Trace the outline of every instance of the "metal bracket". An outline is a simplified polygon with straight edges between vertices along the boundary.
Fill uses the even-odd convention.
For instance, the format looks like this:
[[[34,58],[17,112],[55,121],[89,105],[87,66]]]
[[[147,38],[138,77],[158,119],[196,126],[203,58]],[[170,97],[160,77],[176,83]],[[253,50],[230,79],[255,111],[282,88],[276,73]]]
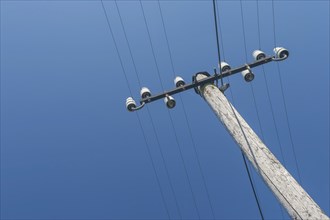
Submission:
[[[204,75],[208,77],[212,76],[207,72],[200,72],[196,73],[196,74],[192,76],[192,84],[196,84],[197,83],[196,76],[200,74]],[[194,91],[197,93],[195,94],[200,94],[198,88],[198,86],[194,86]]]
[[[286,59],[287,59],[288,56],[286,55],[281,58],[279,58],[273,57],[273,59],[271,60],[276,61],[282,61]]]
[[[133,106],[132,111],[134,111],[142,109],[145,105],[147,103],[143,102],[142,102],[140,106],[134,107]]]
[[[222,93],[224,93],[230,86],[230,84],[228,83],[223,84],[225,85],[220,86],[220,88],[219,88]]]

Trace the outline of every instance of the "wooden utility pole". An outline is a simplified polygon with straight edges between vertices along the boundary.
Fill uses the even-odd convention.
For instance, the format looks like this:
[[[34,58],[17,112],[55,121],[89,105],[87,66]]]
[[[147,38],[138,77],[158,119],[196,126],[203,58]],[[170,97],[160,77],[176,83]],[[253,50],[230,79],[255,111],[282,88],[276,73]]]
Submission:
[[[279,201],[287,211],[290,216],[294,219],[301,219],[305,220],[310,219],[314,219],[329,220],[329,218],[291,175],[283,166],[260,139],[238,112],[235,109],[220,90],[213,83],[209,83],[199,86],[198,89],[200,94],[210,106],[218,118],[233,137],[243,153],[249,160]],[[207,76],[198,73],[195,80],[199,81],[206,78]]]

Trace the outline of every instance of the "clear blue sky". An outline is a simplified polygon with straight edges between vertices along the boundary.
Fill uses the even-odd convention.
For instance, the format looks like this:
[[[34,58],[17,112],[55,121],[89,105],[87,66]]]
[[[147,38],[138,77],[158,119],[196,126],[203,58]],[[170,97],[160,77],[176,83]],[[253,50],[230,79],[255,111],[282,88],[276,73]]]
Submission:
[[[193,199],[194,195],[202,220],[212,218],[212,213],[194,150],[195,146],[216,219],[260,219],[239,149],[204,101],[191,90],[176,96],[178,106],[170,112],[175,125],[173,130],[167,110],[162,100],[148,105],[155,128],[155,134],[146,107],[139,112],[148,145],[147,146],[136,115],[125,110],[125,99],[132,95],[138,102],[140,88],[114,1],[103,1],[128,80],[127,85],[101,3],[97,0],[47,1],[1,0],[1,219],[167,219],[165,204],[172,219],[179,218],[178,208],[185,219],[197,219],[197,214]],[[289,49],[290,58],[280,63],[280,76],[275,62],[265,65],[266,78],[284,158],[281,153],[272,116],[262,67],[254,69],[255,79],[252,83],[261,125],[260,129],[250,85],[238,74],[230,78],[231,88],[226,94],[257,134],[263,133],[263,140],[294,177],[298,178],[295,155],[301,175],[301,184],[326,213],[330,214],[329,187],[329,1],[287,1],[274,0],[276,43]],[[191,76],[200,71],[212,72],[217,65],[217,58],[212,1],[176,0],[167,1],[161,0],[161,6],[176,75],[182,76],[187,82],[191,82]],[[157,73],[139,1],[118,0],[119,9],[131,48],[141,85],[149,87],[154,94],[162,92],[159,75],[165,89],[173,88],[173,73],[157,1],[142,1],[160,75]],[[247,54],[246,61],[240,1],[218,1],[221,22],[222,57],[234,67],[252,61],[251,51],[259,48],[257,5],[256,0],[243,0],[243,15]],[[272,1],[259,0],[261,49],[271,55],[274,44]],[[258,175],[253,170],[253,176],[265,219],[288,219],[287,214],[282,212],[277,201]],[[283,89],[295,152],[292,147],[281,90],[280,77],[281,75]],[[161,187],[159,187],[148,152],[148,146]],[[190,190],[179,148],[180,147],[191,186]],[[184,116],[183,105],[193,137],[193,142]],[[162,149],[168,177],[159,149]]]

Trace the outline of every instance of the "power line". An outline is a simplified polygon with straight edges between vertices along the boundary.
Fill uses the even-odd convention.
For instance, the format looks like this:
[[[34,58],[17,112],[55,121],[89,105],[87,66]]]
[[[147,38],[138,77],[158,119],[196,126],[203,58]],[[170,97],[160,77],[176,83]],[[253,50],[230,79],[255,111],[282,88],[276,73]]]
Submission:
[[[242,156],[246,171],[248,175],[249,180],[257,205],[261,218],[264,219],[258,196],[254,184],[252,177],[250,173],[249,167],[247,166],[246,159],[242,151]],[[219,21],[220,14],[219,16],[220,13],[218,12],[218,20],[216,18],[216,13],[218,10],[219,12],[217,1],[213,0],[213,9],[215,21],[216,31],[216,35],[218,52],[218,58],[220,59],[219,53],[220,55],[219,44],[219,36],[217,33],[218,32],[217,23],[218,21],[219,29],[221,30],[220,19]],[[225,59],[225,55],[221,31],[220,31],[221,38],[220,40],[223,50],[224,59]],[[247,59],[246,47],[245,38],[245,30],[244,33],[244,39],[245,47],[246,61]],[[231,88],[229,88],[233,102],[234,102],[234,99],[233,94]],[[243,28],[244,30],[244,23],[242,23]],[[243,15],[242,13],[242,17],[243,19]]]
[[[251,178],[250,172],[248,167],[246,164],[246,160],[244,155],[242,153],[243,159],[244,157],[244,162],[249,178],[251,186],[253,190],[254,195],[258,208],[261,218],[264,219],[264,218],[261,206],[260,207],[259,199],[258,195],[254,186],[254,184]],[[241,19],[243,34],[244,45],[245,57],[246,63],[247,61],[247,47],[246,38],[244,21],[243,14],[243,9],[242,0],[240,0],[241,18]],[[259,114],[256,102],[253,86],[254,85],[250,84],[251,91],[253,96],[254,106],[255,107],[258,121],[260,130],[261,132],[262,139],[264,139],[263,131],[261,125]],[[243,128],[242,131],[244,134]],[[252,151],[251,152],[252,154]]]
[[[216,3],[216,2],[217,1],[213,0],[213,8],[214,22],[215,26],[216,40],[217,47],[218,61],[218,65],[220,65],[221,61],[220,47],[219,42],[219,35],[217,21]],[[220,74],[221,72],[221,67],[220,69]]]
[[[152,128],[156,138],[157,144],[159,147],[159,149],[161,156],[165,169],[168,180],[169,181],[171,190],[174,197],[175,203],[180,219],[182,219],[182,216],[180,208],[178,204],[178,202],[177,197],[175,193],[173,184],[170,177],[168,168],[165,161],[163,151],[161,147],[158,135],[156,131],[155,124],[148,106],[147,105],[147,110],[149,117],[151,121]]]
[[[188,118],[183,100],[182,99],[181,94],[180,97],[180,102],[181,102],[185,118],[186,123],[188,128],[188,132],[191,140],[195,155],[197,159],[197,163],[202,177],[203,183],[207,196],[209,205],[210,205],[211,210],[213,218],[214,219],[215,219],[215,215],[213,206],[211,201],[209,192],[207,186],[204,174],[203,173],[199,157],[196,147],[196,144],[193,137],[192,132]],[[162,24],[165,36],[167,46],[169,54],[171,66],[172,68],[173,76],[175,76],[175,71],[174,64],[172,56],[172,52],[170,46],[168,38],[162,10],[161,5],[159,0],[158,0],[158,4],[160,12]]]
[[[275,129],[277,141],[279,146],[280,152],[284,165],[284,166],[286,165],[285,158],[283,152],[282,145],[280,139],[276,121],[272,102],[270,96],[269,88],[267,79],[264,66],[262,65],[263,78],[266,86],[266,90],[267,96],[270,106],[272,118]],[[259,50],[261,50],[261,40],[260,21],[259,4],[259,0],[256,0],[257,14],[257,24],[258,36],[258,40]],[[283,207],[278,203],[279,208],[280,208],[282,219],[284,219]]]
[[[297,215],[298,216],[302,219],[303,219],[299,214],[297,211],[284,195],[281,192],[278,188],[269,177],[261,168],[258,164],[255,156],[253,152],[249,141],[248,140],[244,130],[241,124],[241,122],[238,117],[235,111],[233,106],[229,102],[229,104],[234,115],[236,119],[241,131],[246,142],[251,153],[252,157],[257,169],[261,175],[262,172],[264,175],[278,192],[284,199],[292,209]],[[262,209],[258,210],[261,211],[261,210]]]
[[[276,121],[275,119],[273,107],[270,97],[270,95],[268,87],[268,83],[266,77],[265,69],[263,65],[262,68],[264,81],[266,85],[267,96],[268,98],[271,109],[272,118],[274,125],[276,133],[276,137],[279,145],[280,151],[280,153],[285,167],[285,160],[283,152],[282,147],[279,136],[279,134]],[[283,209],[281,205],[279,204],[278,204],[280,208],[282,217],[283,220],[284,218]]]
[[[247,165],[245,157],[242,151],[242,155],[246,170],[246,171],[248,175],[250,184],[253,191],[254,196],[256,201],[261,218],[264,219],[261,207],[259,201],[259,200],[254,184],[252,177],[250,173],[249,167]],[[218,26],[217,25],[216,21],[218,21],[219,29],[221,30],[221,27],[219,17],[220,17],[219,12],[218,13],[218,20],[215,19],[216,27]],[[214,12],[219,11],[218,7],[218,3],[213,0],[213,4],[214,8],[215,6],[216,5],[216,10],[214,10]],[[225,55],[223,43],[222,37],[221,37],[220,41],[223,49],[224,60],[225,59]],[[234,99],[233,94],[231,88],[228,89],[230,89],[230,93],[233,101],[234,103]],[[219,35],[215,35],[217,36],[217,42],[219,42],[219,38],[218,37]],[[246,50],[246,43],[245,45],[245,52]],[[220,53],[218,47],[218,54]],[[244,29],[244,25],[242,22],[243,27]],[[221,31],[220,32],[220,36],[221,35]],[[244,37],[244,41],[245,43],[245,39]],[[246,59],[247,59],[247,55],[246,55]],[[228,82],[230,83],[229,80]],[[214,3],[216,3],[215,5]],[[216,29],[217,31],[217,27]],[[219,45],[218,43],[217,45]],[[216,15],[215,16],[216,18]],[[245,32],[244,33],[245,35]]]
[[[144,20],[149,41],[152,53],[152,54],[156,68],[158,76],[159,81],[162,89],[164,92],[164,88],[161,76],[160,77],[160,73],[158,65],[156,58],[154,49],[153,44],[152,42],[150,33],[146,18],[142,2],[141,0],[139,0],[139,1],[141,8]]]
[[[147,107],[147,111],[151,122],[152,128],[156,138],[158,149],[159,149],[162,160],[166,173],[166,175],[170,185],[171,191],[173,195],[178,213],[180,217],[181,220],[182,218],[182,217],[180,209],[178,203],[177,197],[175,193],[173,184],[171,179],[169,173],[168,167],[167,167],[162,148],[161,147],[158,135],[156,130],[155,127],[154,121],[152,117],[148,105]],[[116,0],[115,1],[115,3],[118,14],[125,38],[129,51],[132,62],[136,76],[137,76],[139,86],[142,87],[142,86],[137,69],[133,55],[131,48],[130,43],[128,39],[125,27],[123,21],[118,4]]]
[[[247,49],[246,36],[245,29],[243,8],[242,0],[240,0],[241,18],[242,26],[243,36],[244,44],[244,48],[246,61],[247,63],[248,58],[247,53]],[[259,113],[257,106],[254,90],[253,86],[254,85],[250,84],[251,92],[252,90],[253,100],[257,116],[259,127],[261,134],[262,139],[264,140],[263,130],[261,124]]]
[[[138,113],[136,113],[136,115],[138,119],[139,124],[143,137],[150,161],[151,161],[152,166],[156,179],[158,186],[160,190],[161,196],[168,218],[170,219],[170,215],[169,212],[165,199],[164,193],[162,189],[158,175],[156,170],[154,161],[153,161],[151,153],[149,144],[148,144],[145,132],[143,128],[141,120]],[[127,85],[131,95],[132,95],[132,91],[130,87],[127,75],[125,69],[123,65],[122,59],[119,52],[116,40],[115,40],[114,36],[109,19],[107,12],[104,5],[103,0],[101,0],[101,3],[104,14],[106,18],[107,24],[113,40],[115,47],[120,63]]]
[[[286,102],[284,93],[282,79],[281,74],[281,70],[279,65],[277,62],[277,70],[279,77],[281,93],[283,101],[285,113],[285,116],[288,128],[290,141],[291,143],[293,153],[295,162],[296,170],[297,168],[298,178],[301,183],[302,182],[299,168],[295,150],[295,146],[293,141],[290,123],[289,120]],[[274,43],[275,48],[277,44],[276,32],[275,19],[275,11],[274,0],[272,0],[272,9],[273,25]]]
[[[114,0],[115,4],[118,14],[121,26],[123,30],[124,35],[126,43],[128,47],[129,52],[132,62],[136,77],[137,77],[139,86],[141,87],[141,82],[137,69],[135,62],[135,59],[134,61],[133,56],[130,44],[128,40],[127,33],[126,35],[126,30],[124,26],[122,17],[117,3],[117,0]]]
[[[97,0],[1,0],[1,2],[41,2],[45,1],[56,2],[97,2]],[[300,0],[298,1],[305,2],[327,2],[330,0]],[[276,0],[274,1],[281,2],[295,2],[298,0]],[[181,0],[179,1],[193,2],[202,1],[200,0]],[[222,0],[220,1],[227,2],[231,2],[240,1],[238,0]],[[160,0],[163,1],[174,2],[178,0]],[[111,2],[115,0],[113,0],[102,0],[105,2]],[[120,1],[125,2],[131,1],[133,0],[122,0]],[[255,1],[253,0],[243,0],[247,2],[251,1]],[[213,1],[211,0],[202,0],[206,2],[209,1]],[[153,0],[143,0],[146,1],[155,1]],[[270,1],[268,0],[261,0],[264,1]],[[221,0],[216,0],[219,1]]]
[[[218,1],[215,1],[216,5],[216,14],[219,15],[215,17],[217,17],[217,24],[219,28],[220,42],[222,50],[224,61],[226,61],[224,47],[223,40],[222,40],[223,38],[221,26],[220,19],[220,15]]]
[[[214,0],[213,1],[213,9],[214,21],[215,27],[216,39],[217,49],[218,59],[218,63],[220,75],[222,74],[221,63],[221,56],[220,52],[219,37],[217,21],[216,5],[216,1]],[[221,77],[221,85],[223,85],[223,80]]]
[[[283,152],[282,145],[279,136],[279,134],[276,121],[273,107],[272,102],[270,96],[269,88],[267,79],[264,66],[262,66],[262,69],[264,81],[266,86],[266,90],[267,96],[270,106],[272,118],[274,124],[276,135],[277,141],[279,145],[281,155],[284,165],[286,164],[285,162],[285,158]],[[257,21],[258,39],[259,49],[261,49],[261,36],[260,27],[259,8],[259,2],[260,1],[256,0],[257,6]]]
[[[161,19],[164,32],[165,37],[168,50],[169,54],[170,60],[171,65],[173,74],[175,77],[175,71],[174,64],[172,56],[172,52],[170,47],[168,38],[166,29],[164,20],[163,15],[162,9],[161,7],[160,0],[158,0],[157,3],[158,3],[158,7],[160,12]]]
[[[148,144],[145,132],[142,126],[142,122],[138,113],[136,113],[139,123],[140,128],[143,135],[144,141],[145,141],[148,154],[150,160],[152,164],[153,170],[155,174],[158,186],[159,186],[162,199],[163,202],[165,207],[168,218],[169,219],[171,219],[169,212],[169,210],[166,203],[164,193],[161,186],[160,180],[157,174],[157,172],[155,166],[154,160],[153,160],[149,144]]]
[[[2,139],[3,141],[2,134],[2,97],[2,3],[0,0],[0,182],[2,181],[1,176],[2,178],[2,166],[1,168],[2,160],[1,162],[2,154]],[[2,205],[1,199],[0,198],[0,208]],[[0,192],[2,191],[1,184],[0,186]],[[0,214],[1,217],[1,212]],[[1,207],[0,210],[1,211]]]
[[[216,1],[216,11],[218,16],[217,17],[217,24],[219,27],[220,42],[222,50],[223,56],[224,61],[226,61],[225,50],[223,42],[223,38],[221,25],[220,20],[220,12],[219,8],[218,1]],[[230,96],[231,96],[233,102],[234,104],[234,99],[233,92],[231,87],[229,87]],[[230,85],[231,84],[230,79],[230,77],[227,77],[227,81]]]
[[[258,197],[256,190],[255,190],[253,181],[248,167],[245,156],[242,152],[242,155],[245,167],[247,171],[248,176],[250,184],[251,184],[253,192],[255,198],[259,198]],[[264,218],[260,204],[258,199],[256,199],[257,204],[260,215],[263,220],[264,220]]]
[[[177,133],[174,124],[173,119],[169,111],[170,110],[167,111],[170,119],[170,123],[172,127],[174,134],[175,138],[178,148],[181,160],[182,161],[186,177],[188,181],[189,187],[191,193],[193,198],[193,202],[199,219],[200,219],[200,214],[198,208],[197,203],[194,192],[193,191],[190,179],[188,173],[184,158],[182,153],[181,146],[179,143]],[[144,21],[148,35],[149,42],[150,44],[153,57],[157,72],[160,83],[163,91],[164,91],[164,89],[161,77],[154,50],[153,44],[152,42],[150,33],[146,18],[145,13],[142,2],[141,0],[139,0],[139,1],[143,15]]]

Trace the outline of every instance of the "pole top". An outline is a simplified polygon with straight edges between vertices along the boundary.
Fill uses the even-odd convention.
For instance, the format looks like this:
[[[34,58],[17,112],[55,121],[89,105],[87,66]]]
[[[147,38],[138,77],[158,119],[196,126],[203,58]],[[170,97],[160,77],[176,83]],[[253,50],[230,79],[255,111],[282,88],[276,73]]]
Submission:
[[[193,84],[196,83],[198,75],[204,75],[206,77],[210,77],[210,74],[207,72],[200,72],[196,73],[196,74],[192,76],[192,82]],[[194,91],[198,94],[200,95],[199,87],[194,87]]]

